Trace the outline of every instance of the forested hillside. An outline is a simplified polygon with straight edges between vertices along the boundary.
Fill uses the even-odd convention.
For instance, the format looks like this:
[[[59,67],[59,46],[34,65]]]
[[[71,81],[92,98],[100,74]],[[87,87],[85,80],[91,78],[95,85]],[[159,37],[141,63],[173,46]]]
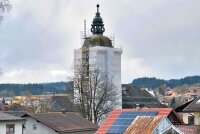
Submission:
[[[31,84],[0,84],[0,95],[7,94],[6,96],[11,96],[22,95],[26,93],[29,93],[33,95],[36,95],[48,93],[73,93],[73,82],[55,82],[51,83],[47,83]]]
[[[168,80],[153,78],[149,78],[147,77],[135,79],[132,81],[132,85],[133,84],[138,87],[142,87],[153,88],[153,89],[158,87],[163,84],[164,84],[168,87],[173,88],[179,86],[181,86],[185,84],[191,85],[195,84],[200,83],[200,76],[190,76],[180,79],[172,79]]]

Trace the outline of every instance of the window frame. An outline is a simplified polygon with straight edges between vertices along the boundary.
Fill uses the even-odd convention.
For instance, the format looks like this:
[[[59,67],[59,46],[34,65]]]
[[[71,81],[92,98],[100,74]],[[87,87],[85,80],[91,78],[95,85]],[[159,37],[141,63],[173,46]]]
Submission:
[[[34,129],[32,130],[37,130],[37,124],[33,124],[32,128]]]
[[[6,134],[15,134],[15,124],[6,124]]]

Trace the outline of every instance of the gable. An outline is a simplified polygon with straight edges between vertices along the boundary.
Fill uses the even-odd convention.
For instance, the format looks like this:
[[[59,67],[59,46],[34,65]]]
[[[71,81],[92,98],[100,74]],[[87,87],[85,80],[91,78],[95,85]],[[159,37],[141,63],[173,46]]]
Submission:
[[[200,96],[193,101],[185,108],[184,107],[183,112],[199,112],[200,110]]]
[[[169,127],[163,131],[162,130],[162,134],[185,134],[173,125]]]
[[[153,133],[158,133],[160,130],[161,132],[165,130],[171,126],[174,125],[168,120],[170,119],[167,119],[166,117],[162,119],[162,120],[154,131]]]
[[[58,134],[55,130],[47,126],[42,123],[31,117],[25,116],[27,117],[23,117],[27,120],[26,122],[25,129],[23,130],[25,134],[27,134],[31,132],[34,134],[44,133],[53,134]],[[34,129],[33,127],[34,125]]]
[[[180,106],[175,109],[176,112],[182,112],[183,110],[184,109],[191,103],[195,100],[194,99]]]
[[[172,124],[177,125],[181,125],[185,123],[183,121],[178,114],[177,114],[173,109],[171,113],[170,111],[170,113],[167,117],[170,121]]]

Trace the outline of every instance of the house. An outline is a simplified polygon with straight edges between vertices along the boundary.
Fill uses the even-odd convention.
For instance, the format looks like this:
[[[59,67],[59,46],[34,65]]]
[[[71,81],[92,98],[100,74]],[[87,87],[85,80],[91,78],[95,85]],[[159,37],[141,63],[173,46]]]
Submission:
[[[26,126],[23,134],[69,134],[67,133],[74,134],[92,134],[97,130],[98,126],[87,120],[79,115],[75,113],[50,113],[36,114],[28,113],[24,115],[23,114],[22,118],[26,119]]]
[[[11,97],[5,97],[4,100],[5,98],[5,103],[9,105],[13,104],[12,103],[13,98]]]
[[[124,133],[125,134],[183,134],[183,132],[182,132],[173,125],[166,117],[162,116],[137,116],[136,118],[126,130]]]
[[[163,116],[167,118],[173,125],[179,125],[177,124],[183,125],[184,123],[177,113],[171,108],[137,108],[135,109],[116,109],[112,111],[106,119],[101,125],[97,131],[96,134],[105,134],[110,132],[108,131],[112,131],[112,130],[119,133],[121,132],[122,134],[127,128],[127,126],[128,126],[134,121],[137,116]],[[127,118],[130,119],[126,122],[122,122],[124,121],[120,120],[121,119],[121,117]],[[118,123],[122,123],[122,124],[121,128],[117,127],[119,126]],[[123,126],[123,123],[127,124],[126,125],[126,126]],[[132,119],[129,117],[133,117]]]
[[[123,84],[122,87],[122,106],[123,110],[125,108],[136,108],[136,105],[139,105],[143,107],[154,108],[160,108],[167,107],[161,103],[158,99],[146,90],[142,89],[140,89],[131,84]]]
[[[200,125],[200,96],[195,99],[186,103],[183,105],[177,108],[176,111],[181,112],[182,112],[184,116],[183,117],[184,121],[185,120],[187,121],[185,122],[189,124]],[[187,114],[184,114],[185,113]]]
[[[0,113],[0,133],[3,134],[23,134],[22,129],[23,131],[23,125],[25,121],[26,120],[12,115],[1,112]]]
[[[175,90],[167,90],[165,93],[166,96],[173,96],[173,97],[177,96],[177,91]]]

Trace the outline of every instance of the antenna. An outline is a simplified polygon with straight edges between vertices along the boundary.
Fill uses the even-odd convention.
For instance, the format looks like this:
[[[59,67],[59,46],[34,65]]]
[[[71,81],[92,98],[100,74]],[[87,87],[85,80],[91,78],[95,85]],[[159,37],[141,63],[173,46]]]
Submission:
[[[112,46],[115,47],[115,35],[113,34],[109,36],[108,36],[111,40],[112,42]]]
[[[80,46],[84,45],[83,44],[83,31],[80,31]]]
[[[84,19],[84,38],[85,40],[87,35],[86,30],[86,19]]]
[[[113,33],[113,40],[112,38],[113,42],[113,48],[115,45],[115,35]]]
[[[83,45],[84,41],[87,37],[86,26],[86,19],[84,19],[84,31],[81,30],[80,33],[80,39],[81,47]]]

